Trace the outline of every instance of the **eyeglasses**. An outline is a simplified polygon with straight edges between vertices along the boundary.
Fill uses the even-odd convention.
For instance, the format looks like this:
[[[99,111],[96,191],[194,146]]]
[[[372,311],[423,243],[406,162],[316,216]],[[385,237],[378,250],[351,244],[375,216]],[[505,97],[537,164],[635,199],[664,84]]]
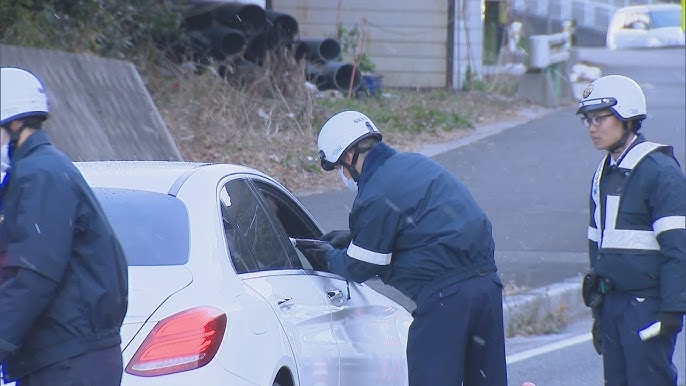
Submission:
[[[603,119],[604,118],[609,117],[615,115],[612,113],[607,113],[609,114],[590,117],[586,116],[582,116],[581,120],[585,126],[585,127],[589,127],[592,125],[596,126],[596,127],[600,125]]]

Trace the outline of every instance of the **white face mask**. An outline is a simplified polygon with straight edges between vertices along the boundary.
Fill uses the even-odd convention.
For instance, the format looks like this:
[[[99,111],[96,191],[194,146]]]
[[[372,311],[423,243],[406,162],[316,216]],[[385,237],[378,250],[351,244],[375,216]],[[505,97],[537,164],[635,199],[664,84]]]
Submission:
[[[345,185],[348,189],[354,192],[358,192],[358,186],[356,182],[351,178],[349,179],[345,177],[342,167],[338,167],[338,171],[341,179]]]
[[[10,167],[9,148],[9,143],[5,143],[0,146],[0,182],[2,182],[4,178],[6,171]],[[1,136],[5,133],[0,133],[0,143],[2,140]]]

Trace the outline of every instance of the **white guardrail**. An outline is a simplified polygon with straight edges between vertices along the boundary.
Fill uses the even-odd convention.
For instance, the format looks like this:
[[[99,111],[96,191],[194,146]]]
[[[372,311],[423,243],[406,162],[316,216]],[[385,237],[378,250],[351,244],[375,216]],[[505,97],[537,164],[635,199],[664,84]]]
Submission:
[[[554,64],[566,62],[569,58],[570,54],[571,40],[571,36],[567,31],[549,35],[533,35],[529,37],[529,69],[535,69],[542,70]]]

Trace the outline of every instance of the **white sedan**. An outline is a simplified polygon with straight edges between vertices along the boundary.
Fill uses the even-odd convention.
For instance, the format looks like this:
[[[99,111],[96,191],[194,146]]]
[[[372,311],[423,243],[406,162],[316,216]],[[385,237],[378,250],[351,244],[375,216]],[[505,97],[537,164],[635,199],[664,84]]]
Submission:
[[[321,267],[313,266],[293,245],[289,238],[318,238],[322,230],[301,203],[279,183],[259,171],[237,165],[172,162],[126,162],[76,162],[78,167],[94,190],[121,241],[129,263],[129,307],[121,332],[124,363],[123,386],[228,385],[294,386],[299,385],[407,385],[406,342],[411,315],[401,306],[363,284],[351,283]]]
[[[613,14],[606,35],[606,45],[609,50],[640,48],[651,48],[685,46],[685,35],[682,26],[682,7],[678,4],[648,4],[650,5],[631,6],[620,8]]]

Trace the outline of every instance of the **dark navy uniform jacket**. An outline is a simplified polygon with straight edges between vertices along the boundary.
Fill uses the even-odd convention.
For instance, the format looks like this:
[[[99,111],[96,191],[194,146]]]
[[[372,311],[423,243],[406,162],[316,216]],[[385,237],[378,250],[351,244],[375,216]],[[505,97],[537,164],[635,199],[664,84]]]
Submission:
[[[19,378],[40,368],[86,352],[120,344],[120,329],[127,307],[127,266],[123,252],[96,198],[72,162],[50,143],[46,133],[38,129],[14,152],[11,178],[3,199],[3,217],[0,230],[3,240],[0,249],[5,251],[5,260],[0,270],[0,362],[4,365],[6,380]]]
[[[350,229],[354,237],[347,250],[333,250],[326,255],[331,271],[351,280],[361,282],[378,275],[383,282],[396,288],[418,303],[440,289],[469,278],[496,271],[491,223],[463,184],[449,172],[429,158],[416,153],[399,153],[383,143],[377,143],[366,156],[358,184],[358,193],[349,217]]]
[[[640,134],[614,166],[610,166],[609,154],[599,165],[593,180],[590,199],[589,254],[591,267],[601,276],[609,278],[616,290],[643,297],[655,297],[661,300],[660,311],[671,312],[686,312],[686,179],[672,153],[671,147],[648,142]]]

